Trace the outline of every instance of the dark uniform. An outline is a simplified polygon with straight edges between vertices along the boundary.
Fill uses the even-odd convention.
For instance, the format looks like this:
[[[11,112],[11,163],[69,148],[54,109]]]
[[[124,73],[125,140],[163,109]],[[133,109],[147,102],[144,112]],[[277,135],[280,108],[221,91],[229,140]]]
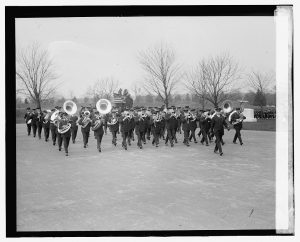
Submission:
[[[134,133],[135,123],[133,114],[131,114],[130,123],[130,125],[129,136],[132,141],[134,141]]]
[[[28,136],[30,136],[31,130],[32,114],[30,111],[30,108],[27,108],[27,111],[25,115],[24,116],[25,121],[26,123]],[[29,122],[28,124],[29,120],[31,120],[30,123]]]
[[[201,143],[205,142],[207,147],[209,145],[208,142],[208,135],[210,127],[210,123],[209,122],[210,118],[207,115],[203,114],[202,114],[199,120],[199,124],[202,135]]]
[[[116,143],[117,139],[117,134],[119,131],[119,122],[117,117],[115,116],[113,116],[108,119],[108,123],[107,123],[112,134],[112,144],[116,146],[117,142]]]
[[[137,136],[138,142],[137,141],[137,145],[141,150],[142,148],[142,140],[144,136],[145,130],[145,126],[146,126],[144,118],[137,116],[135,118],[135,132]]]
[[[233,143],[236,143],[236,140],[239,139],[240,145],[244,145],[243,144],[241,136],[241,132],[240,132],[242,128],[243,123],[242,122],[242,121],[235,124],[232,123],[235,123],[238,119],[242,119],[243,120],[247,118],[245,117],[239,113],[235,111],[231,114],[230,113],[229,119],[230,123],[234,125],[233,126],[235,130],[236,131],[234,136]]]
[[[189,137],[189,141],[191,141],[193,137],[194,143],[197,143],[197,141],[195,136],[195,132],[197,128],[197,121],[199,120],[197,116],[195,115],[197,114],[194,114],[194,118],[193,116],[190,120],[190,129],[191,133]]]
[[[224,128],[225,126],[228,130],[228,127],[224,117],[220,114],[215,114],[213,118],[212,119],[211,126],[211,130],[214,134],[216,138],[216,143],[214,151],[216,154],[219,149],[220,155],[223,155],[221,141],[224,134]],[[218,110],[220,110],[219,108]]]
[[[50,129],[50,118],[48,113],[47,115],[47,111],[45,111],[43,117],[43,119],[42,120],[44,133],[45,141],[48,142]]]
[[[94,117],[92,121],[92,122],[91,126],[92,125],[92,129],[94,132],[95,139],[97,140],[97,148],[100,153],[101,151],[101,144],[104,133],[104,125],[105,121],[104,118],[100,119],[100,120],[96,117]],[[100,122],[100,125],[95,128],[97,129],[93,128],[95,126],[96,122]]]
[[[129,117],[125,114],[127,116],[123,117],[121,116],[119,119],[119,121],[121,125],[121,132],[123,140],[122,141],[122,146],[126,151],[127,149],[127,144],[126,142],[127,138],[130,145],[130,138],[129,134],[130,128],[130,117]]]
[[[41,135],[43,126],[43,114],[39,108],[38,110],[38,114],[36,123],[38,134],[39,139],[41,139]]]
[[[165,125],[167,132],[167,136],[165,142],[166,145],[169,139],[170,140],[171,146],[173,148],[176,135],[177,119],[174,114],[172,115],[169,113],[167,113],[165,117]]]
[[[84,118],[84,116],[83,116],[79,119],[78,124],[81,125],[81,130],[83,138],[84,149],[85,148],[88,146],[88,141],[90,132],[91,124],[91,120],[87,123],[85,127],[83,127],[84,123],[83,124]]]
[[[38,118],[38,114],[35,110],[34,108],[33,111],[34,109],[34,113],[32,115],[32,120],[31,124],[33,133],[33,137],[36,137],[37,126]]]
[[[56,126],[54,121],[50,120],[50,126],[51,136],[53,144],[54,146],[56,143],[56,132],[57,126]],[[54,114],[52,113],[57,110],[53,109],[51,111],[53,112],[50,114]]]
[[[59,148],[60,146],[59,150],[61,150],[61,144],[63,140],[64,149],[65,151],[65,155],[68,156],[68,149],[71,136],[71,127],[67,132],[63,133],[58,133],[60,137],[60,140],[58,142]],[[70,122],[68,118],[66,113],[64,113],[62,119],[58,122],[58,126],[60,130],[61,129],[65,126],[69,124],[70,124]]]
[[[187,146],[189,146],[189,141],[190,125],[190,120],[184,115],[182,115],[181,120],[182,125],[182,129],[184,133],[184,139],[183,143]]]
[[[77,121],[79,120],[78,116],[74,115],[72,115],[70,116],[71,130],[71,134],[72,142],[75,143],[77,135],[78,130],[78,126]]]
[[[152,145],[156,145],[157,148],[159,144],[159,137],[161,129],[161,120],[159,119],[154,120],[153,117],[151,117],[150,122],[152,135],[153,135]]]

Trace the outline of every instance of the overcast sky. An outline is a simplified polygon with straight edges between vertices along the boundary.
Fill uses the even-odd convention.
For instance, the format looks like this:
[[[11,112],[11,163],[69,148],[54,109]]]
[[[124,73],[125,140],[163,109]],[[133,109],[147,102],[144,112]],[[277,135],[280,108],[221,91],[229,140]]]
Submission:
[[[37,42],[48,50],[53,58],[60,78],[56,81],[63,83],[59,88],[58,93],[68,98],[71,92],[78,97],[82,97],[86,92],[88,87],[94,83],[98,78],[113,77],[119,80],[121,88],[131,89],[134,83],[143,80],[143,72],[137,58],[139,51],[145,50],[162,42],[168,44],[175,50],[178,62],[183,63],[183,68],[187,70],[196,64],[201,59],[227,52],[238,62],[245,72],[250,70],[269,71],[275,71],[275,23],[273,17],[99,17],[95,18],[50,18],[16,19],[16,48],[24,47],[33,42]],[[185,93],[184,85],[177,87],[176,93]],[[244,83],[240,83],[244,90],[248,88]]]

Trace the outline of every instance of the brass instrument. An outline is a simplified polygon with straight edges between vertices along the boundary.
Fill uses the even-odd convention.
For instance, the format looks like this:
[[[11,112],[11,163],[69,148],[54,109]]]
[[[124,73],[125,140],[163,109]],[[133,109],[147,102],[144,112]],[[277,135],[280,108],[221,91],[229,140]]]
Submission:
[[[103,122],[103,117],[99,115],[95,115],[95,118],[96,120],[94,124],[91,129],[93,130],[91,131],[94,131],[98,129],[101,125]]]
[[[229,100],[225,100],[222,105],[223,109],[223,112],[226,114],[230,113],[231,111],[232,113],[233,107],[232,102]]]
[[[101,99],[97,101],[96,105],[96,109],[98,110],[100,114],[109,114],[107,113],[111,112],[112,109],[112,105],[110,101],[106,99]]]
[[[69,124],[69,119],[66,117],[62,118],[61,117],[58,121],[58,133],[63,134],[70,130],[71,126],[70,122]],[[66,123],[64,124],[63,124],[61,128],[59,127],[60,125],[60,123]]]
[[[64,102],[63,107],[64,111],[69,115],[73,115],[75,114],[77,110],[77,106],[76,103],[71,100],[68,100]]]
[[[87,126],[91,121],[90,117],[90,113],[87,109],[85,112],[84,110],[83,117],[84,117],[82,121],[82,126],[81,124],[82,128],[88,127]]]
[[[244,117],[242,113],[240,114],[240,118],[236,120],[236,121],[231,124],[234,125],[235,125],[239,123],[243,122],[244,119],[242,118]]]

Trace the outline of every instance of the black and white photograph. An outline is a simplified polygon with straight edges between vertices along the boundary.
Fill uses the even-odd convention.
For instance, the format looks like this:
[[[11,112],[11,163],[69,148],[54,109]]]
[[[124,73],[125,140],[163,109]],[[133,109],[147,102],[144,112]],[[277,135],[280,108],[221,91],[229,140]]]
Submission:
[[[201,6],[178,6],[138,6],[81,6],[82,11],[70,6],[65,11],[63,6],[41,7],[6,7],[6,17],[14,20],[5,29],[11,32],[6,39],[6,57],[10,56],[15,66],[7,67],[6,90],[6,111],[15,114],[16,125],[14,142],[16,155],[9,153],[13,160],[6,158],[7,172],[14,175],[15,187],[9,192],[15,205],[15,233],[26,237],[26,232],[39,233],[76,232],[105,232],[113,236],[115,232],[144,232],[140,235],[166,235],[172,230],[174,235],[191,231],[205,231],[210,236],[214,233],[256,235],[294,235],[294,193],[292,61],[293,6],[258,6]],[[10,127],[14,135],[14,120],[6,121],[6,133]]]

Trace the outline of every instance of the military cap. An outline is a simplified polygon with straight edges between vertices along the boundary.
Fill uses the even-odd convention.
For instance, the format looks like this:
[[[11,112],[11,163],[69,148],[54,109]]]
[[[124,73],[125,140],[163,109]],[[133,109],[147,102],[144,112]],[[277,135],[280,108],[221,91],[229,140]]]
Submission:
[[[196,109],[191,109],[192,112],[196,111]]]
[[[215,109],[218,113],[219,112],[222,110],[220,107],[216,107]]]
[[[27,107],[27,110],[30,110],[30,107]]]
[[[238,107],[235,109],[238,111],[241,109]]]

